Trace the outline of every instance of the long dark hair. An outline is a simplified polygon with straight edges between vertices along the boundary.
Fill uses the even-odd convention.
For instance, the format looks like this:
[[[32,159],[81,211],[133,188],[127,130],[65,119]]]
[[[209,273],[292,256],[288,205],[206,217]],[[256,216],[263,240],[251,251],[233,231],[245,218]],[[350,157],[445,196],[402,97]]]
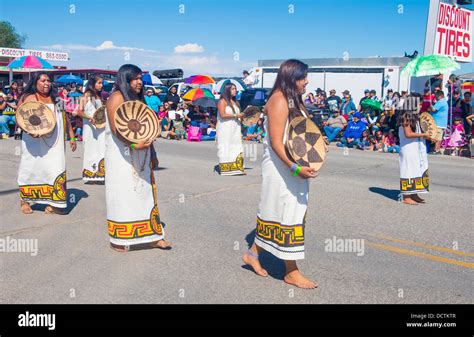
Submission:
[[[269,96],[270,98],[276,91],[281,91],[288,103],[289,108],[290,118],[301,114],[300,111],[303,110],[307,113],[306,109],[303,102],[302,96],[298,91],[296,84],[296,81],[302,80],[307,77],[308,69],[308,65],[296,59],[289,59],[282,63],[278,71],[275,83]]]
[[[236,87],[233,83],[229,82],[230,83],[225,84],[223,89],[221,93],[221,98],[224,99],[228,106],[230,106],[234,114],[236,113],[233,102],[234,103],[237,104],[239,107],[239,105],[235,98],[232,97],[231,90],[233,86]]]
[[[418,93],[413,93],[406,99],[399,113],[397,121],[397,126],[402,127],[408,124],[413,132],[417,132],[417,125],[420,121],[419,110],[419,106],[421,102],[421,95],[417,94]]]
[[[144,102],[144,92],[143,85],[139,94],[134,93],[131,89],[130,82],[140,74],[142,73],[142,70],[138,67],[134,65],[130,64],[125,64],[120,67],[118,71],[116,82],[115,82],[113,91],[120,91],[123,96],[125,101],[138,100]]]
[[[33,73],[25,88],[24,89],[23,93],[18,101],[22,100],[23,101],[27,96],[31,95],[35,95],[37,92],[36,86],[38,81],[42,75],[47,75],[51,82],[51,86],[48,94],[55,104],[56,102],[57,94],[56,90],[53,90],[53,81],[51,75],[47,72],[43,71],[39,71]]]
[[[101,92],[97,91],[95,88],[95,86],[98,80],[101,79],[102,79],[102,77],[94,75],[92,75],[88,80],[86,88],[84,93],[90,93],[92,97],[97,97],[101,98]]]

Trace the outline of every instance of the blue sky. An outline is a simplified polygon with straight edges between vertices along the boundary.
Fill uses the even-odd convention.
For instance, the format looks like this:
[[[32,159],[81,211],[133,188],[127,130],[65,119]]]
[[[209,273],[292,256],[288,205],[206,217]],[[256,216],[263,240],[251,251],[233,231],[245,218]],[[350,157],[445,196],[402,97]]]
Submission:
[[[27,34],[25,48],[48,50],[67,51],[70,57],[70,62],[52,62],[56,65],[66,65],[70,68],[87,67],[117,69],[122,63],[134,63],[146,70],[165,69],[179,67],[185,69],[185,75],[192,73],[208,73],[214,75],[239,75],[241,71],[255,65],[258,59],[342,57],[346,51],[349,57],[390,56],[402,56],[404,52],[423,51],[424,39],[429,0],[242,0],[238,1],[210,0],[71,0],[67,1],[53,0],[0,0],[0,19],[10,21],[20,33]],[[462,72],[473,71],[472,63],[462,66]]]

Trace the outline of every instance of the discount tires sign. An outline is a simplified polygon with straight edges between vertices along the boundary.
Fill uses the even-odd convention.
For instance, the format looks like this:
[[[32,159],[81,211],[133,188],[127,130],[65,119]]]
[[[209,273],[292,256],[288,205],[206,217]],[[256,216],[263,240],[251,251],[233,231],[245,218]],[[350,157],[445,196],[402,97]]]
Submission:
[[[472,62],[473,47],[472,38],[473,30],[472,26],[473,20],[473,12],[467,9],[441,2],[439,2],[438,13],[436,21],[435,35],[433,53],[436,54],[449,56],[453,57],[456,61],[463,62]]]

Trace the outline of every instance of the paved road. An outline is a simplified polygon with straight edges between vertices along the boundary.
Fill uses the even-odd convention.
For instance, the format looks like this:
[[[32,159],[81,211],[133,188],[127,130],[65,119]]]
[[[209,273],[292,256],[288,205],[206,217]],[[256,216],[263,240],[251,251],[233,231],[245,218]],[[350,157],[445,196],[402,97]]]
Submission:
[[[38,212],[28,216],[20,214],[16,178],[19,158],[16,152],[19,142],[11,139],[0,141],[0,237],[38,239],[38,256],[25,253],[0,253],[0,303],[473,303],[474,257],[473,204],[473,161],[465,158],[429,156],[432,192],[427,197],[427,204],[414,207],[398,203],[398,156],[393,154],[371,153],[351,150],[346,154],[340,149],[332,147],[320,177],[312,181],[306,231],[306,258],[300,265],[305,273],[321,283],[317,290],[300,290],[283,284],[283,263],[265,254],[262,262],[271,274],[268,278],[260,278],[242,266],[240,256],[252,239],[261,183],[261,145],[247,145],[247,177],[221,177],[212,172],[216,161],[216,146],[212,142],[194,143],[159,140],[156,145],[159,153],[161,169],[155,172],[158,188],[159,210],[169,238],[176,245],[172,251],[148,250],[117,254],[109,248],[105,217],[104,186],[84,185],[80,179],[83,147],[67,155],[69,193],[77,199],[72,211],[68,216],[48,215]],[[326,241],[334,239],[363,239],[364,252],[326,252]]]

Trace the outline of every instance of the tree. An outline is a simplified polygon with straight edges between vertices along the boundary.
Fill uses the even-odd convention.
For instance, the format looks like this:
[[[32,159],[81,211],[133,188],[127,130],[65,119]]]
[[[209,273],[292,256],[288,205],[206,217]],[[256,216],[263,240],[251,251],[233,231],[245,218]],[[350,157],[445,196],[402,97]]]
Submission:
[[[27,37],[26,35],[20,35],[11,24],[10,22],[6,21],[0,21],[0,47],[11,48],[22,48],[25,41]]]

